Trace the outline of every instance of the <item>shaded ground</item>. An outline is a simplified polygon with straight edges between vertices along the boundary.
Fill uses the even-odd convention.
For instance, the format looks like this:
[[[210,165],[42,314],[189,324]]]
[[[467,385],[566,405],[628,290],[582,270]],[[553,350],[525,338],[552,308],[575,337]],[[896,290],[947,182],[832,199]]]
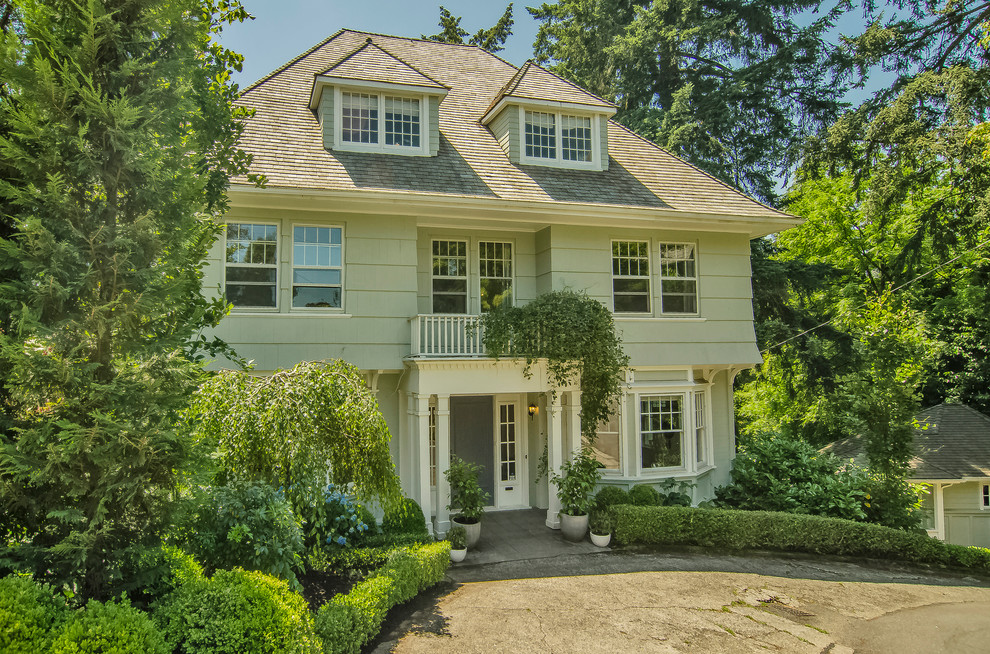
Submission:
[[[406,653],[431,652],[561,652],[582,651],[621,652],[854,652],[948,652],[990,652],[990,584],[988,580],[951,572],[836,558],[770,555],[712,555],[698,550],[669,553],[602,553],[477,566],[453,566],[448,583],[392,613],[379,638],[365,651]]]
[[[359,579],[354,577],[340,575],[308,569],[303,573],[296,576],[302,586],[302,594],[308,603],[311,610],[316,611],[336,594],[346,594]]]

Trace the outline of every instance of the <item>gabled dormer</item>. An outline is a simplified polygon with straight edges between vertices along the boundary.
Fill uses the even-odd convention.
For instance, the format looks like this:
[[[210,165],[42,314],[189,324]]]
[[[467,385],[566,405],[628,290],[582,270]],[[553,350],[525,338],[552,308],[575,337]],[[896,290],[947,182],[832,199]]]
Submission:
[[[482,124],[487,125],[512,163],[590,170],[608,170],[607,134],[608,120],[616,111],[615,105],[576,86],[531,61],[527,61],[499,92],[482,119]]]
[[[450,88],[426,75],[374,43],[369,37],[364,44],[315,77],[309,108],[316,112],[322,128],[324,147],[329,150],[385,153],[412,156],[436,156],[439,144],[439,104]]]

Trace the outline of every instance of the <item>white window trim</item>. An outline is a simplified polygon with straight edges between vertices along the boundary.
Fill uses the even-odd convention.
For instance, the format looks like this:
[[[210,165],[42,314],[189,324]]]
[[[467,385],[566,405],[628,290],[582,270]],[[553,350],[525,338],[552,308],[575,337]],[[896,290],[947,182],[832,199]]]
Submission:
[[[477,269],[476,281],[473,285],[476,291],[477,305],[477,315],[482,315],[481,298],[481,281],[483,277],[481,271],[480,243],[498,243],[510,245],[511,249],[510,265],[512,273],[510,279],[512,293],[511,298],[512,302],[512,306],[517,306],[516,291],[517,291],[516,274],[516,244],[514,239],[480,238],[475,238],[468,252],[473,253],[478,264]],[[468,269],[468,277],[471,277],[470,255],[469,254]],[[469,296],[467,305],[470,310],[472,300]]]
[[[288,237],[288,241],[291,249],[289,260],[289,279],[288,292],[289,296],[288,303],[289,311],[302,313],[343,314],[346,304],[345,251],[346,233],[343,225],[310,223],[292,223]],[[294,279],[295,262],[294,257],[294,227],[317,227],[335,229],[341,229],[341,261],[340,265],[341,281],[341,307],[294,307],[292,301],[292,290],[295,284]]]
[[[239,264],[227,262],[226,258],[227,236],[227,225],[233,224],[276,226],[276,263],[274,267],[276,271],[275,284],[275,307],[253,306],[240,306],[232,305],[231,312],[241,314],[247,313],[272,314],[280,312],[281,281],[281,254],[284,242],[281,221],[230,220],[226,220],[224,224],[223,250],[222,254],[223,270],[222,280],[223,284],[224,301],[226,302],[227,270],[228,266],[241,267],[249,267],[256,266],[260,264]]]
[[[699,266],[699,248],[697,242],[684,242],[657,240],[657,246],[658,260],[657,275],[659,284],[657,302],[657,315],[668,317],[687,317],[700,316],[701,302],[701,296]],[[693,280],[695,284],[695,298],[696,312],[663,312],[663,284],[665,279],[673,281],[680,280]],[[688,245],[693,246],[695,274],[693,278],[683,277],[667,277],[663,275],[662,249],[663,245]]]
[[[675,477],[697,476],[715,468],[713,451],[714,439],[712,424],[712,404],[709,384],[683,385],[676,386],[668,385],[652,385],[636,389],[632,395],[635,401],[633,419],[635,467],[630,469],[638,479],[656,480]],[[644,396],[681,395],[684,410],[681,446],[682,465],[656,468],[643,468],[642,463],[642,434],[641,401]],[[695,448],[694,393],[702,393],[706,396],[705,417],[707,424],[705,431],[706,460],[698,463]]]
[[[625,442],[626,432],[626,428],[625,424],[627,415],[626,404],[627,395],[624,391],[619,397],[617,404],[618,438],[619,460],[618,467],[615,469],[601,468],[602,478],[623,478],[627,477],[626,471],[627,467],[627,447]]]
[[[694,472],[699,473],[706,471],[714,467],[714,458],[713,454],[714,443],[712,423],[713,419],[710,385],[706,385],[692,392],[692,400],[694,400],[693,396],[700,395],[704,396],[704,418],[705,422],[703,438],[704,440],[705,458],[699,461],[697,456],[697,452],[694,452],[693,462]],[[692,426],[696,433],[697,425]],[[691,419],[694,420],[693,414]]]
[[[990,507],[984,503],[984,489],[990,488],[990,484],[986,483],[978,483],[978,507],[983,511],[990,511]]]
[[[653,282],[654,274],[652,264],[652,244],[651,239],[612,238],[609,244],[609,256],[610,294],[612,301],[612,313],[617,317],[629,317],[652,318],[656,315],[654,306],[656,302],[654,295],[654,286]],[[648,279],[649,288],[647,297],[650,305],[648,311],[642,312],[616,311],[615,306],[615,300],[614,281],[617,277],[613,271],[614,244],[618,242],[635,243],[645,243],[647,247],[647,262],[649,269],[646,279]],[[619,279],[643,279],[642,276],[620,276]]]
[[[430,156],[430,131],[432,119],[428,94],[412,94],[389,90],[377,90],[373,88],[342,88],[338,86],[334,88],[334,149],[344,151],[385,153],[409,156]],[[343,92],[352,93],[359,93],[378,97],[378,144],[371,144],[345,142],[342,137],[342,96]],[[420,103],[420,146],[416,148],[407,146],[385,144],[384,99],[386,95],[406,99],[418,99]]]
[[[480,315],[480,305],[478,314],[471,313],[471,304],[472,270],[471,266],[472,252],[472,240],[468,238],[459,236],[433,236],[430,238],[429,259],[429,270],[430,310],[428,315],[469,316]],[[433,244],[439,241],[456,242],[465,242],[466,262],[467,268],[465,278],[465,313],[449,313],[439,314],[434,311],[434,286],[433,281],[437,278],[433,273]],[[452,279],[458,279],[460,278],[446,277]]]
[[[562,111],[556,108],[548,107],[536,107],[519,105],[518,109],[519,121],[519,138],[520,162],[527,165],[536,165],[574,169],[601,170],[601,148],[599,118],[597,114],[578,111]],[[525,132],[525,115],[526,111],[545,113],[555,115],[555,158],[530,157],[526,155]],[[561,124],[563,116],[577,116],[591,118],[591,132],[592,160],[588,162],[572,161],[564,160],[562,154]]]

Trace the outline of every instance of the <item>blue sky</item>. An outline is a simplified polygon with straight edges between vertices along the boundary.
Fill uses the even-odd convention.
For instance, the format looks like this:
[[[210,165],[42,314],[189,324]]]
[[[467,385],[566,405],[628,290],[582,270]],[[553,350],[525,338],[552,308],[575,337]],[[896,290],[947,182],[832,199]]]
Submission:
[[[359,0],[242,0],[248,11],[255,16],[255,20],[227,27],[221,40],[225,46],[245,55],[244,71],[234,78],[241,88],[255,81],[342,28],[347,28],[415,38],[438,31],[440,1],[410,0]],[[502,14],[507,4],[488,0],[443,0],[442,4],[455,15],[464,16],[460,25],[470,33],[492,26]],[[500,56],[517,65],[530,58],[538,24],[525,10],[526,2],[514,4],[514,31]]]

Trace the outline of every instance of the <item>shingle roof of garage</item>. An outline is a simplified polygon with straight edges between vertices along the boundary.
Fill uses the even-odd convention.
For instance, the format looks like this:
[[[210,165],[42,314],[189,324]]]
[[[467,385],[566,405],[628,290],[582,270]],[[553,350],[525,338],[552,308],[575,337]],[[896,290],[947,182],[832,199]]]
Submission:
[[[914,457],[910,463],[910,479],[921,480],[960,479],[972,477],[990,477],[990,418],[967,406],[955,404],[941,404],[920,412],[916,417],[921,428],[916,430],[913,442]],[[862,436],[838,441],[822,449],[844,459],[852,459],[865,464],[864,444]]]
[[[481,48],[342,30],[246,89],[238,103],[255,110],[242,138],[242,147],[254,156],[251,172],[266,175],[269,187],[327,190],[365,189],[449,196],[636,207],[743,217],[780,219],[793,217],[761,204],[610,120],[608,132],[609,166],[606,172],[512,164],[490,131],[479,122],[488,107],[519,71],[515,67]],[[325,150],[317,117],[308,106],[315,76],[336,65],[336,76],[346,57],[360,49],[382,59],[381,51],[450,90],[440,106],[440,140],[438,157],[417,157]],[[533,68],[534,75],[553,77],[562,92],[594,97],[544,70]],[[364,47],[369,38],[376,48]]]

